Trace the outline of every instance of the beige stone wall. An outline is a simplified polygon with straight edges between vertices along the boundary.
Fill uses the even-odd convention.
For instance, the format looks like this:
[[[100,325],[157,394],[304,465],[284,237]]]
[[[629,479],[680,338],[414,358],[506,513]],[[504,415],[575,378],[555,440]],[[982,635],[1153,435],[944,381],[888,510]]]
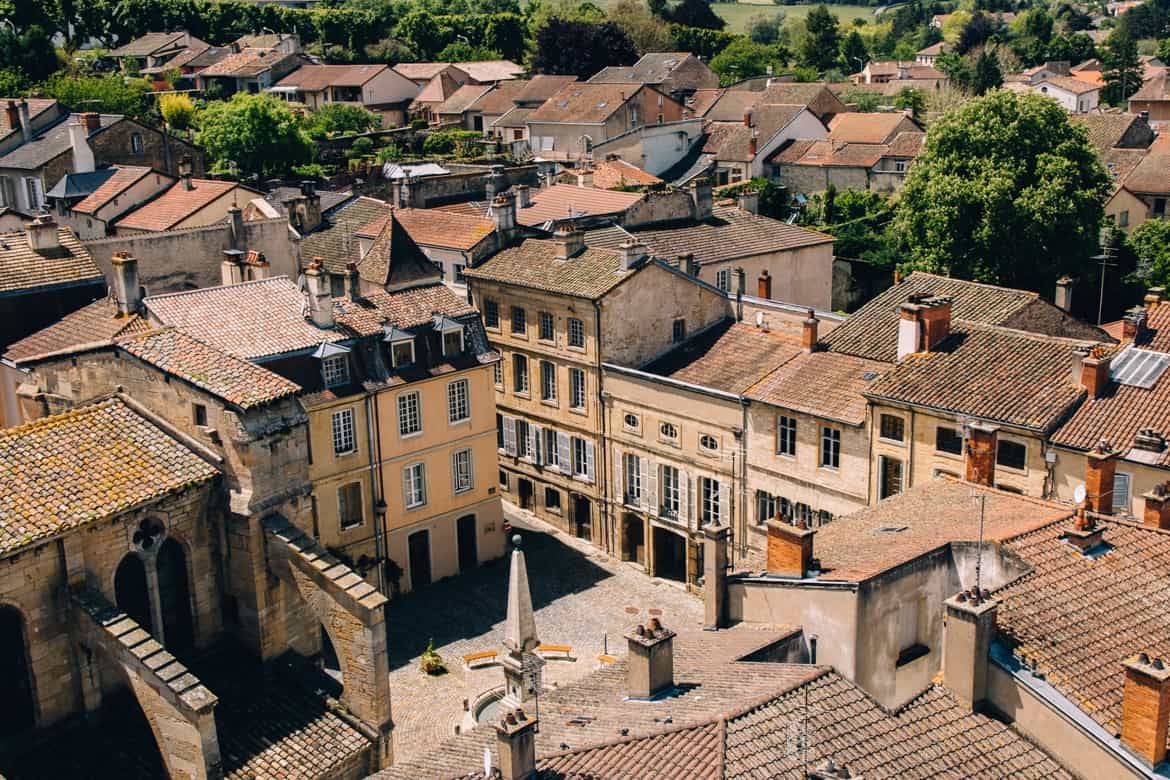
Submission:
[[[715,286],[718,270],[727,269],[731,275],[733,293],[735,282],[734,270],[743,268],[745,273],[746,294],[753,295],[757,292],[755,282],[765,269],[772,276],[772,299],[822,310],[831,310],[832,304],[833,243],[825,243],[798,249],[772,252],[715,263],[702,264],[698,278]]]
[[[406,593],[414,588],[409,555],[409,536],[424,531],[428,534],[432,582],[460,573],[459,556],[458,519],[468,515],[474,516],[476,521],[476,551],[479,564],[504,555],[507,541],[503,528],[503,512],[498,490],[484,500],[438,515],[434,514],[390,530],[387,537],[387,555],[404,570],[398,586],[399,592]]]
[[[1107,218],[1120,227],[1127,233],[1131,232],[1138,226],[1147,220],[1149,209],[1147,203],[1124,188],[1119,188],[1105,204],[1105,213]],[[1126,216],[1123,225],[1122,215]]]
[[[1115,514],[1134,517],[1141,520],[1145,505],[1143,496],[1157,485],[1170,480],[1170,474],[1167,470],[1119,458],[1116,463],[1116,475],[1129,475],[1130,489],[1129,501],[1123,507],[1115,507]],[[1085,484],[1087,466],[1085,453],[1064,448],[1053,448],[1056,457],[1051,498],[1070,504],[1074,502],[1074,492],[1077,486]],[[1126,503],[1119,497],[1116,502]]]

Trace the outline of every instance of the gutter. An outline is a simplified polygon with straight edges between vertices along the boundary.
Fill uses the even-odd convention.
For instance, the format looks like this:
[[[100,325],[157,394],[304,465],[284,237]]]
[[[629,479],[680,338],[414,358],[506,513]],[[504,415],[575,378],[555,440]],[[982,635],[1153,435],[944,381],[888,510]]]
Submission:
[[[737,404],[744,403],[742,396],[646,372],[609,363],[601,363],[600,367],[608,371],[643,380],[662,384],[733,402]]]

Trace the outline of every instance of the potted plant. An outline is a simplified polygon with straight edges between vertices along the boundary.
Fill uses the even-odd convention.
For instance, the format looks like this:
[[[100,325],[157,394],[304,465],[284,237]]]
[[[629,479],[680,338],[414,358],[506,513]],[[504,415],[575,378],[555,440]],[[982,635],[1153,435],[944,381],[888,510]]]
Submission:
[[[421,657],[420,665],[423,672],[428,675],[435,676],[446,673],[447,669],[445,663],[442,658],[434,649],[433,637],[428,640],[428,644]]]

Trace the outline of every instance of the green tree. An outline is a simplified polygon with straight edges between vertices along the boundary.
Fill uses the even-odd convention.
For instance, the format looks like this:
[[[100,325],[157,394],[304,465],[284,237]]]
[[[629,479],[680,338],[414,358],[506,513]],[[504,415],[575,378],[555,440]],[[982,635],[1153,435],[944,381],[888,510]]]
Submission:
[[[368,132],[380,126],[380,119],[377,115],[361,106],[341,103],[329,103],[316,110],[303,121],[303,129],[310,139],[315,140],[341,135]]]
[[[413,10],[401,18],[395,28],[395,35],[398,39],[409,42],[414,49],[425,60],[431,59],[446,43],[445,36],[432,15],[424,10]]]
[[[678,25],[716,30],[723,30],[726,26],[726,21],[720,17],[712,10],[710,0],[681,0],[681,2],[670,11],[669,19]]]
[[[843,40],[841,48],[841,58],[847,72],[854,73],[862,70],[869,59],[869,53],[859,31],[853,28]]]
[[[1136,228],[1130,236],[1128,242],[1138,259],[1138,275],[1146,286],[1165,286],[1170,283],[1170,221],[1154,219],[1144,222]]]
[[[806,35],[800,43],[799,56],[801,62],[820,71],[828,70],[836,64],[840,50],[840,35],[837,17],[829,11],[825,5],[821,4],[812,9],[806,17],[805,22],[807,31]]]
[[[1156,51],[1156,57],[1165,64],[1170,64],[1170,38],[1166,38],[1158,43]]]
[[[1143,66],[1139,58],[1136,42],[1123,25],[1110,35],[1103,58],[1102,78],[1105,84],[1101,91],[1101,99],[1112,105],[1122,105],[1136,91],[1142,87]]]
[[[125,80],[121,74],[109,74],[102,76],[80,76],[74,77],[61,74],[52,78],[40,85],[40,91],[76,111],[94,111],[102,113],[121,114],[136,117],[142,116],[146,110],[146,94],[148,90],[146,83],[139,79]]]
[[[745,37],[739,37],[710,62],[710,68],[719,75],[721,84],[726,86],[748,78],[764,75],[770,66],[776,73],[787,62],[787,54],[781,47],[755,43]]]
[[[1026,289],[1048,291],[1061,275],[1077,276],[1091,271],[1109,180],[1083,128],[1070,122],[1067,113],[1056,102],[1042,96],[997,90],[945,114],[930,127],[923,152],[910,172],[898,204],[893,234],[899,236],[906,261],[903,267]]]
[[[779,37],[779,30],[784,18],[783,13],[770,15],[762,13],[753,16],[748,22],[747,30],[748,36],[753,43],[768,45],[775,44]]]
[[[1003,75],[996,57],[985,48],[977,58],[974,65],[970,86],[975,95],[982,95],[1003,85]]]
[[[612,22],[596,23],[572,21],[552,17],[536,32],[536,48],[532,63],[533,70],[538,73],[565,75],[575,75],[582,78],[588,78],[604,68],[613,65],[621,66],[632,65],[638,58],[637,48],[627,33]]]
[[[900,109],[910,109],[912,115],[915,120],[920,120],[925,111],[926,103],[926,95],[922,90],[917,88],[905,87],[899,91],[895,97],[894,106]]]
[[[886,229],[894,214],[894,203],[889,197],[873,191],[848,189],[839,191],[831,189],[822,194],[813,196],[799,218],[799,224],[832,234],[836,239],[834,250],[839,257],[862,260],[884,267],[893,266],[896,255]]]
[[[668,25],[661,17],[651,13],[643,3],[638,0],[619,0],[609,11],[609,20],[619,26],[632,39],[640,55],[649,52],[673,50],[675,44]]]
[[[206,151],[217,171],[227,170],[233,162],[241,173],[266,177],[281,175],[293,167],[309,161],[312,147],[297,118],[284,102],[268,95],[253,95],[238,93],[230,101],[210,103],[197,117],[199,129],[195,139]]]
[[[440,62],[467,62],[502,59],[502,53],[482,46],[475,46],[463,41],[456,41],[448,44],[436,55],[436,60]]]
[[[167,126],[175,130],[184,131],[190,128],[196,112],[195,106],[191,99],[185,94],[164,94],[159,97],[159,107],[160,113]]]
[[[0,25],[0,68],[21,73],[26,81],[33,82],[45,79],[58,69],[60,64],[49,36],[42,27],[34,25],[21,32],[7,26]]]

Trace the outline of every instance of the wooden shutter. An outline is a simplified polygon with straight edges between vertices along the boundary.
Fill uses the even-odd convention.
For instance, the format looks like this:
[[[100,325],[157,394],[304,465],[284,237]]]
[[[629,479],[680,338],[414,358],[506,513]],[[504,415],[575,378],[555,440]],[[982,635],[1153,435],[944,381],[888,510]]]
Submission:
[[[688,527],[693,529],[691,521],[690,498],[689,482],[690,478],[688,473],[679,469],[678,474],[679,510],[679,521]]]
[[[729,524],[731,520],[730,491],[728,481],[720,479],[719,484],[718,492],[719,500],[719,508],[718,517],[714,519],[721,524]]]
[[[536,437],[537,427],[530,423],[527,427],[527,450],[528,456],[534,463],[538,462],[536,447]]]
[[[616,502],[623,505],[625,501],[625,485],[623,479],[623,460],[624,454],[615,448],[614,455],[614,478],[613,483],[615,486],[614,493],[616,497]]]
[[[503,425],[504,451],[510,456],[514,456],[517,454],[516,439],[516,419],[505,415],[502,419]]]
[[[596,482],[595,467],[595,445],[590,441],[586,440],[585,444],[586,448],[586,477],[591,482]]]
[[[649,500],[647,489],[648,481],[648,470],[650,466],[650,462],[648,458],[640,456],[639,460],[640,494],[638,498],[638,504],[642,510],[648,512],[652,511],[652,505]]]
[[[646,458],[643,462],[644,467],[642,488],[644,499],[644,505],[649,513],[655,516],[659,515],[660,507],[658,495],[658,471],[659,467],[657,462]]]
[[[571,440],[569,434],[557,432],[559,467],[562,473],[571,475],[573,472]]]

